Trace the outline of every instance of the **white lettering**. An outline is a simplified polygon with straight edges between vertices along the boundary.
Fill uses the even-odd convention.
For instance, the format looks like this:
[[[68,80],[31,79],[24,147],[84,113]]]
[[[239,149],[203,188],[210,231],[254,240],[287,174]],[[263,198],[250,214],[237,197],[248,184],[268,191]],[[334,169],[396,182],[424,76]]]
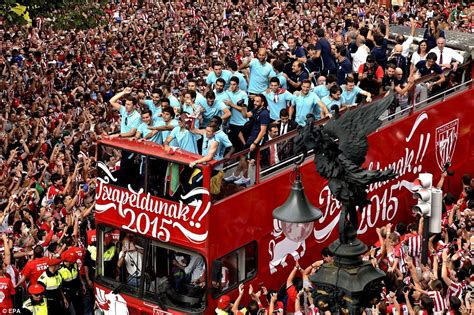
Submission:
[[[109,172],[105,179],[98,179],[96,212],[101,214],[111,209],[116,210],[119,215],[126,221],[122,228],[133,232],[137,232],[145,235],[149,233],[154,237],[166,242],[171,238],[171,228],[181,231],[191,242],[200,243],[207,239],[207,231],[203,231],[204,226],[200,223],[208,213],[211,205],[209,200],[204,206],[201,200],[204,195],[210,196],[209,192],[203,188],[198,188],[194,189],[180,198],[190,200],[195,197],[193,204],[195,207],[192,211],[193,216],[189,216],[191,211],[190,206],[181,200],[177,203],[167,201],[152,197],[149,193],[145,194],[142,189],[135,191],[130,187],[126,190],[106,185],[111,181],[116,181]],[[106,166],[99,162],[99,167],[105,170]],[[157,215],[162,217],[154,217]]]
[[[358,230],[358,234],[363,234],[373,227],[390,222],[395,218],[399,208],[399,201],[396,195],[400,190],[401,186],[401,178],[406,175],[412,177],[421,172],[423,159],[426,154],[430,141],[431,137],[430,133],[423,134],[418,133],[419,137],[416,137],[418,128],[423,121],[428,119],[427,113],[422,113],[415,121],[408,137],[405,138],[407,146],[403,149],[403,155],[382,167],[379,161],[371,161],[368,165],[367,169],[371,170],[392,168],[399,176],[394,180],[369,184],[368,191],[371,204],[363,208]],[[339,218],[341,205],[330,192],[330,188],[326,185],[321,191],[319,197],[319,207],[324,215],[319,219],[320,227],[316,224],[314,230],[314,235],[317,242],[325,242],[336,226]]]

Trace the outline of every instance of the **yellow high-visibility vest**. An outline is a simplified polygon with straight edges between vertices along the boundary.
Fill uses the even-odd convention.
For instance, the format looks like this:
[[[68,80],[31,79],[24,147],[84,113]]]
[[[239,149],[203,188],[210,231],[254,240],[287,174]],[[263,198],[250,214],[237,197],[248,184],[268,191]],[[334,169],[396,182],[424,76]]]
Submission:
[[[48,277],[47,270],[43,272],[43,273],[38,279],[37,281],[43,283],[46,287],[46,291],[50,291],[58,289],[62,283],[62,279],[58,272],[57,274]]]
[[[78,275],[78,271],[77,266],[75,263],[72,267],[73,268],[69,268],[63,265],[58,271],[61,277],[65,282],[69,282],[76,279]]]
[[[114,246],[112,246],[106,250],[103,255],[103,259],[104,261],[108,261],[112,260],[115,255],[116,247]],[[94,261],[96,261],[97,255],[97,250],[96,246],[89,245],[88,248],[87,248],[91,255],[91,259]]]
[[[23,308],[28,310],[34,315],[48,315],[47,302],[46,298],[43,298],[43,302],[35,305],[32,304],[31,298],[30,298],[23,303]]]

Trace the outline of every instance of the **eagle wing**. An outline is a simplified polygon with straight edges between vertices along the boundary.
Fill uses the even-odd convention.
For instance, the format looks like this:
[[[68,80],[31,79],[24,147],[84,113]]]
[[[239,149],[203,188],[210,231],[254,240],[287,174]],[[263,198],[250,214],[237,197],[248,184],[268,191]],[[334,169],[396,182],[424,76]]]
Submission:
[[[389,95],[370,104],[358,107],[357,109],[347,111],[337,119],[330,120],[324,127],[324,132],[330,136],[338,139],[339,143],[339,148],[343,155],[355,164],[360,166],[364,163],[368,148],[368,135],[375,131],[383,123],[379,118],[383,112],[385,112],[393,101],[394,94],[390,93]]]

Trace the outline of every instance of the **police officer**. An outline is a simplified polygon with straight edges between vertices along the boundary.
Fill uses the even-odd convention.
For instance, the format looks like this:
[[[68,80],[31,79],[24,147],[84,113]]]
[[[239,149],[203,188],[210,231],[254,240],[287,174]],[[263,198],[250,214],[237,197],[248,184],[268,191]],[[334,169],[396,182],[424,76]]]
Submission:
[[[70,303],[69,308],[73,314],[71,309],[73,308],[76,314],[84,314],[83,299],[83,286],[81,278],[79,275],[79,272],[77,264],[77,255],[73,252],[66,252],[62,257],[63,263],[60,267],[58,271],[63,281],[62,287],[63,287],[64,294]]]
[[[68,308],[69,304],[63,292],[62,287],[62,279],[58,272],[59,266],[62,260],[55,258],[50,258],[48,262],[48,267],[38,279],[38,283],[45,287],[45,296],[47,300],[48,304],[48,310],[50,314],[60,314]]]
[[[21,311],[21,315],[47,315],[52,313],[48,313],[48,306],[46,298],[43,295],[45,290],[43,286],[39,284],[34,284],[29,287],[28,292],[31,296],[29,299],[24,302]]]

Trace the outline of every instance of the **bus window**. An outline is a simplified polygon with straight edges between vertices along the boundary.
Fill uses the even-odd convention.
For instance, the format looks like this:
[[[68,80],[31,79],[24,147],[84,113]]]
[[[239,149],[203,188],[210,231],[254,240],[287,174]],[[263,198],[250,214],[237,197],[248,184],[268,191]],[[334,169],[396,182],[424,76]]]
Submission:
[[[171,308],[185,309],[188,311],[198,312],[205,307],[206,279],[206,267],[204,258],[198,254],[186,251],[181,251],[153,241],[150,245],[146,261],[144,294],[145,298],[158,305],[164,305]]]
[[[101,268],[98,268],[98,275],[101,281],[111,288],[126,292],[127,294],[138,295],[140,284],[142,277],[144,249],[146,248],[145,239],[133,234],[127,233],[109,227],[99,226],[101,241],[102,245],[98,247],[100,257],[102,257]]]
[[[255,276],[257,268],[257,242],[252,242],[232,252],[217,260],[212,266],[220,270],[213,270],[213,276],[217,279],[212,279],[212,283],[214,295],[218,295],[231,289],[236,288],[238,284]]]
[[[109,184],[110,184],[125,188],[132,187],[135,191],[145,186],[144,185],[145,157],[139,154],[132,152],[123,150],[113,147],[102,145],[101,144],[99,152],[99,168],[98,177],[104,179],[109,178]],[[109,175],[113,176],[111,179]]]

